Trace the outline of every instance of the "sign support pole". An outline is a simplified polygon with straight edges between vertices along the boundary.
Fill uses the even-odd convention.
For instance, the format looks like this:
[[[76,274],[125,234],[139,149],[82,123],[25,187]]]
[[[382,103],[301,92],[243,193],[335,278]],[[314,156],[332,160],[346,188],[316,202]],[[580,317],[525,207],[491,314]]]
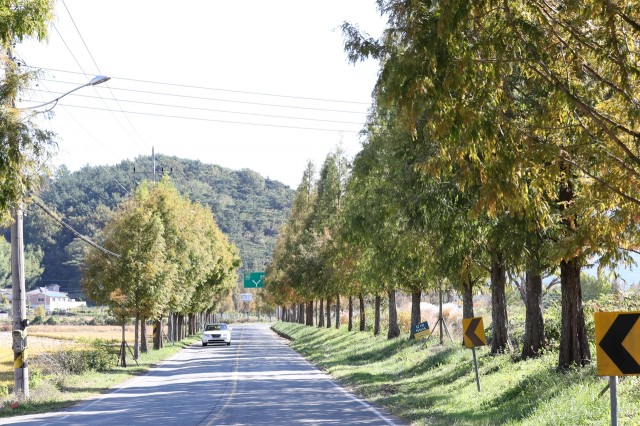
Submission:
[[[477,362],[476,355],[475,347],[472,348],[472,349],[475,373],[476,377],[477,387],[478,392],[482,391],[481,390],[479,379],[479,375]]]
[[[618,381],[617,376],[610,376],[610,398],[611,420],[611,426],[618,426],[618,412],[617,389],[617,383]]]

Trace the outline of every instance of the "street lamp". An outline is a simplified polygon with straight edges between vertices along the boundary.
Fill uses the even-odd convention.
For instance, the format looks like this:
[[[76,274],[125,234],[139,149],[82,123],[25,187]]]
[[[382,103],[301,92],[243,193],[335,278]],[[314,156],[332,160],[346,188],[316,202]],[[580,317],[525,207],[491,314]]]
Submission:
[[[69,91],[50,101],[40,104],[33,106],[22,108],[21,109],[25,110],[38,108],[53,103],[55,104],[51,108],[55,107],[55,106],[60,99],[82,88],[89,86],[93,86],[98,85],[107,81],[110,80],[110,77],[99,75],[90,80],[88,83],[77,87]]]
[[[14,214],[14,221],[11,227],[11,264],[12,286],[12,333],[14,357],[14,395],[29,397],[28,374],[28,366],[26,354],[27,339],[26,330],[28,323],[26,305],[24,266],[23,214],[22,202],[18,201]],[[27,110],[41,107],[53,103],[52,109],[61,98],[86,86],[94,86],[107,81],[111,78],[104,76],[96,76],[89,82],[77,87],[46,103],[20,109]]]

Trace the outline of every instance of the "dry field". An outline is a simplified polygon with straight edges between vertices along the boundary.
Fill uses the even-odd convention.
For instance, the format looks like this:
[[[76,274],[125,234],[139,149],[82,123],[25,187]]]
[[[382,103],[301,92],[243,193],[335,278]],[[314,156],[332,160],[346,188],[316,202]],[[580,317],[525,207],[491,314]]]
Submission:
[[[38,325],[29,327],[29,336],[72,341],[100,339],[107,341],[113,341],[121,342],[122,330],[121,326],[89,326],[67,325]],[[125,328],[125,337],[128,343],[132,343],[134,339],[134,333],[133,326],[129,326]],[[148,332],[153,331],[148,328]]]
[[[28,330],[29,336],[27,342],[28,356],[33,357],[41,353],[69,348],[82,347],[84,343],[97,339],[108,341],[121,342],[122,330],[120,326],[93,326],[59,325],[51,326],[45,325],[29,326]],[[0,331],[0,385],[13,384],[13,356],[11,331]],[[134,335],[133,326],[126,328],[125,336],[129,345],[133,346]]]

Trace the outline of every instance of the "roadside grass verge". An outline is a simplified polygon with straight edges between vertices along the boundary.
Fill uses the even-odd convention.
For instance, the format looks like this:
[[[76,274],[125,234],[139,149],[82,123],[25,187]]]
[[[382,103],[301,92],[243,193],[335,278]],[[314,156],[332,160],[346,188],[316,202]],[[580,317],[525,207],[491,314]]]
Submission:
[[[18,400],[13,394],[0,397],[0,417],[7,417],[48,412],[61,410],[72,406],[91,396],[108,391],[111,387],[134,377],[146,373],[149,369],[197,341],[198,336],[191,336],[172,346],[166,346],[159,350],[152,350],[140,356],[136,363],[130,353],[127,353],[127,367],[117,367],[117,357],[111,360],[113,366],[103,371],[87,371],[80,374],[44,374],[36,368],[29,367],[30,381],[30,394],[28,400]]]
[[[536,359],[518,362],[511,354],[491,356],[487,348],[476,348],[480,378],[481,392],[477,390],[471,350],[457,344],[439,345],[437,338],[409,342],[406,335],[391,340],[365,332],[348,332],[344,326],[340,330],[312,327],[290,323],[279,322],[271,326],[276,332],[292,340],[292,347],[357,395],[415,425],[445,426],[454,425],[547,425],[551,426],[610,425],[609,392],[598,396],[608,383],[608,378],[597,378],[595,365],[556,372],[558,352],[549,352]],[[640,425],[640,378],[628,377],[618,382],[619,418],[619,425]]]

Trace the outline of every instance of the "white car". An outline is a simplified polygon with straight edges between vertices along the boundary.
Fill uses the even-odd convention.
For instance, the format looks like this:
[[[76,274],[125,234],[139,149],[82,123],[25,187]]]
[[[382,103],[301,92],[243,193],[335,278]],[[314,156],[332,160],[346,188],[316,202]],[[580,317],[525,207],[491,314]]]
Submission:
[[[211,324],[206,324],[203,331],[202,336],[202,346],[207,346],[208,344],[221,343],[226,343],[227,347],[231,345],[231,328],[225,323],[213,323]]]

